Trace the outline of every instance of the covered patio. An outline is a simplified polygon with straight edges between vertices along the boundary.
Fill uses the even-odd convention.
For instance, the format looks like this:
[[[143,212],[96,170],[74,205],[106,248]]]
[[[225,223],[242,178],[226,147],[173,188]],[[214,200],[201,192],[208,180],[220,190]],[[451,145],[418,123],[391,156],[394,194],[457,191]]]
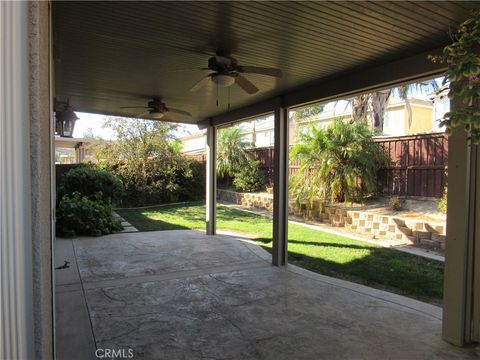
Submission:
[[[468,17],[476,2],[47,2],[0,2],[2,35],[0,41],[2,89],[0,120],[0,163],[2,196],[0,200],[2,320],[9,336],[0,336],[0,357],[16,359],[51,359],[76,349],[75,355],[104,346],[132,347],[146,358],[446,358],[478,357],[478,351],[455,348],[480,342],[480,151],[458,127],[449,138],[449,179],[444,302],[443,310],[402,297],[310,273],[288,265],[288,125],[290,109],[345,98],[443,75],[446,65],[432,62],[427,56],[439,54],[450,41],[448,32]],[[142,117],[197,125],[207,129],[206,235],[195,232],[119,234],[101,238],[55,242],[55,186],[53,172],[54,100],[69,101],[77,111],[133,118],[143,112],[123,107],[149,107]],[[216,137],[218,128],[273,112],[275,120],[273,247],[271,256],[248,244],[216,234]],[[267,76],[256,73],[244,74],[254,87],[236,82],[230,89],[216,87],[213,74],[200,69],[223,70],[239,60],[229,76],[238,78],[248,66],[278,70],[284,75]],[[56,244],[71,260],[71,268],[57,271],[52,265]],[[78,330],[88,337],[85,343],[71,343],[62,348],[61,337]],[[213,80],[200,91],[189,91],[206,76]],[[168,112],[168,107],[184,110],[183,114]],[[83,313],[69,311],[67,306],[83,309]],[[55,325],[55,303],[59,311]]]
[[[455,348],[441,340],[441,308],[397,295],[310,272],[295,266],[272,267],[270,253],[238,236],[217,235],[208,236],[198,231],[175,230],[171,231],[118,234],[97,238],[58,239],[56,255],[59,267],[65,260],[70,261],[70,268],[57,271],[56,299],[57,311],[57,358],[62,359],[95,359],[95,349],[132,349],[136,359],[326,359],[345,358],[368,359],[473,359],[480,355],[479,350]]]

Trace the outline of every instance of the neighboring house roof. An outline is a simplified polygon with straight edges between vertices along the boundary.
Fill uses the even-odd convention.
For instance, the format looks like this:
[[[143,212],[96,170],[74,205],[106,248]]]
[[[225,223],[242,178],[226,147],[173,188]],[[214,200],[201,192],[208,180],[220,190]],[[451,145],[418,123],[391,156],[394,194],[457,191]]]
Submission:
[[[99,140],[87,138],[75,138],[59,137],[55,137],[55,147],[62,148],[76,148],[83,145],[84,148],[87,148],[95,144],[99,143]]]

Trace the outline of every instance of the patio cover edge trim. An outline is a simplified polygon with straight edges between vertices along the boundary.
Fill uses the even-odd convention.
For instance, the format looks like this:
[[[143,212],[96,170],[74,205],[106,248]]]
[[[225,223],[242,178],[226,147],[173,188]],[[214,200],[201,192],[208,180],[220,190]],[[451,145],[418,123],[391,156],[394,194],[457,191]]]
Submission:
[[[316,102],[323,102],[374,90],[384,89],[391,86],[423,79],[443,73],[446,69],[445,64],[433,63],[428,57],[442,54],[442,47],[409,57],[344,75],[311,83],[280,95],[206,119],[197,122],[199,128],[202,129],[208,126],[219,126],[272,112],[279,107],[296,107]]]

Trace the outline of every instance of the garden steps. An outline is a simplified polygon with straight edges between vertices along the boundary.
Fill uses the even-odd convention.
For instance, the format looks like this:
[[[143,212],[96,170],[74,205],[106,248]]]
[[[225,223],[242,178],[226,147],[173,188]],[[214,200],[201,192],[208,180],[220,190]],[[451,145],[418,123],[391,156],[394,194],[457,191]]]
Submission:
[[[370,236],[375,239],[391,241],[421,246],[437,250],[445,248],[445,224],[400,218],[396,216],[377,214],[373,214],[366,211],[340,209],[333,206],[326,206],[321,213],[317,216],[318,220],[336,227],[345,227],[346,229]]]
[[[117,213],[115,212],[113,212],[113,216],[120,221],[123,228],[124,229],[119,232],[121,233],[125,233],[138,232],[139,230],[132,225]]]

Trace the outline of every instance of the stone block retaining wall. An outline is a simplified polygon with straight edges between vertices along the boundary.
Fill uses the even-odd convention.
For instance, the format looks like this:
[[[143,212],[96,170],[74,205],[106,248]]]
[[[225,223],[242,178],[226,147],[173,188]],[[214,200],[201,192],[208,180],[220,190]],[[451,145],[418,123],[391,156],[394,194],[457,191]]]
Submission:
[[[377,214],[366,211],[350,210],[334,206],[325,206],[317,202],[311,210],[296,207],[293,201],[289,203],[289,214],[299,217],[328,224],[335,227],[343,227],[364,236],[376,239],[397,241],[435,250],[443,251],[445,247],[445,224],[441,222],[435,222],[404,218],[396,216]],[[265,193],[241,193],[229,190],[217,189],[217,198],[222,201],[254,209],[273,211],[273,195]]]

